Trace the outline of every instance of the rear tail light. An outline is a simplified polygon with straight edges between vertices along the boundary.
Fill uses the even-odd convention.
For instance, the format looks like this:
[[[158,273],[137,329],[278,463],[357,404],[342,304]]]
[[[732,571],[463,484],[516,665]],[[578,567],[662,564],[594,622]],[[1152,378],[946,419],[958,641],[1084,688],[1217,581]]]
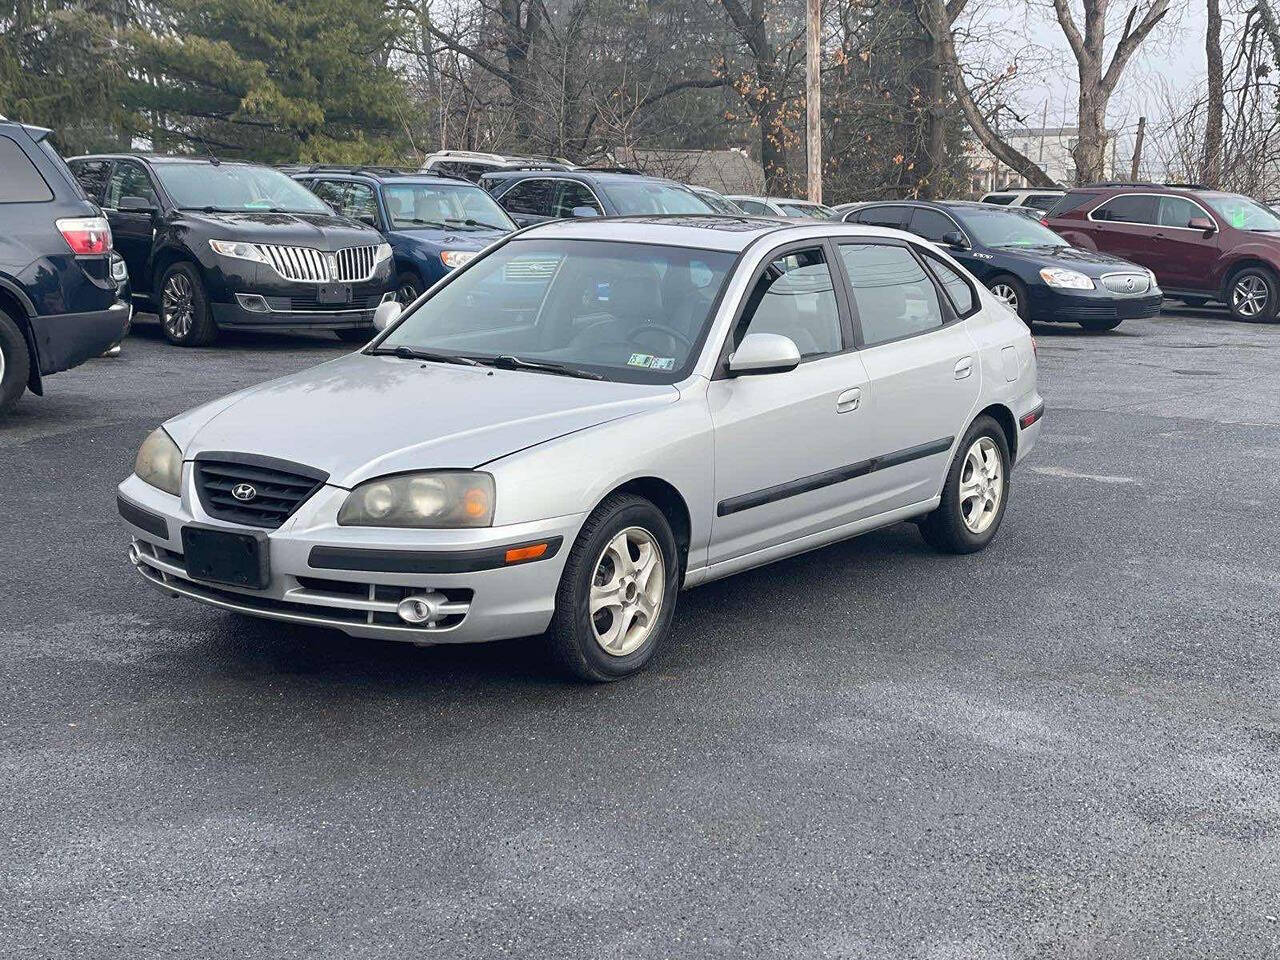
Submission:
[[[112,238],[109,225],[106,219],[102,217],[60,218],[54,223],[75,255],[102,255],[112,250]]]
[[[1042,216],[1039,221],[1042,226],[1049,227],[1049,221],[1047,216]]]

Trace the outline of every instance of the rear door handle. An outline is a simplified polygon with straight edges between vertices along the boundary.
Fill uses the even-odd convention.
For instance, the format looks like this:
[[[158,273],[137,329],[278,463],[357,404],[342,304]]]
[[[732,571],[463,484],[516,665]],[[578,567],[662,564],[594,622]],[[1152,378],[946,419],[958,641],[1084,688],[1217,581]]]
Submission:
[[[955,379],[963,379],[968,377],[972,371],[972,356],[966,356],[957,361],[954,370]]]
[[[859,405],[861,396],[861,389],[856,387],[847,390],[838,395],[836,399],[836,408],[838,413],[843,413],[852,411],[857,409]]]

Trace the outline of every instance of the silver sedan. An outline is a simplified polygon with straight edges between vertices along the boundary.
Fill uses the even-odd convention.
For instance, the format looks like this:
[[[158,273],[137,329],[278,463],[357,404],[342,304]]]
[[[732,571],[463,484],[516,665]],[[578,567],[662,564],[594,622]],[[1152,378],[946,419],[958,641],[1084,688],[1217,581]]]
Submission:
[[[378,336],[362,351],[214,401],[172,419],[149,435],[117,496],[138,573],[159,589],[239,613],[334,628],[357,636],[427,643],[483,641],[542,633],[566,670],[589,681],[613,680],[641,669],[670,630],[680,590],[900,521],[913,520],[928,543],[948,552],[977,552],[995,537],[1008,502],[1010,470],[1035,446],[1042,414],[1033,342],[1025,325],[940,249],[905,233],[840,223],[789,223],[729,216],[562,221],[510,235],[441,281],[406,309],[383,304]]]

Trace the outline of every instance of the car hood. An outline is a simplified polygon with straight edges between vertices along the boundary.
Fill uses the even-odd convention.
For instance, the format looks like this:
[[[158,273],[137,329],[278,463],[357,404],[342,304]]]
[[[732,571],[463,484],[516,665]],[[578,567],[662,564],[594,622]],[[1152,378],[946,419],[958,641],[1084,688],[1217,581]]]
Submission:
[[[1001,253],[1016,259],[1020,259],[1036,267],[1058,266],[1076,270],[1092,278],[1127,269],[1140,273],[1146,273],[1144,268],[1118,257],[1109,254],[1064,245],[1000,249]]]
[[[378,244],[382,235],[357,221],[335,215],[256,212],[210,213],[183,211],[182,216],[188,220],[191,227],[199,229],[211,238],[309,247],[324,250],[336,250],[349,246]]]
[[[210,451],[252,453],[287,460],[326,471],[332,484],[349,487],[369,478],[409,470],[437,468],[471,468],[550,439],[676,401],[679,395],[673,386],[594,381],[535,372],[427,363],[383,356],[355,354],[232,395],[184,414],[164,425],[188,459]]]

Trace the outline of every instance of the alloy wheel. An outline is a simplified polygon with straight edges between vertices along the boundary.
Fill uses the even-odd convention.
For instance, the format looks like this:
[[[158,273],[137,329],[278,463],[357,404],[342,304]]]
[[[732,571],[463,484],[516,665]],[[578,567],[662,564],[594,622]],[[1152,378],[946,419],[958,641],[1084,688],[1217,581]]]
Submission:
[[[989,528],[998,514],[1003,494],[1003,468],[999,449],[992,438],[984,435],[976,439],[967,452],[960,476],[959,496],[961,513],[966,527],[972,534],[981,534]]]
[[[5,352],[2,346],[0,346],[0,384],[3,384],[4,377],[6,370],[6,364],[7,360]]]
[[[1254,317],[1260,315],[1267,306],[1270,294],[1267,283],[1260,277],[1255,275],[1246,275],[1238,280],[1233,286],[1232,293],[1232,303],[1237,312],[1243,317]]]
[[[162,294],[162,308],[164,312],[164,327],[172,338],[181,340],[188,335],[193,321],[193,289],[190,279],[182,273],[174,273],[166,280]]]
[[[996,283],[989,288],[991,293],[999,300],[1004,303],[1015,312],[1018,312],[1019,306],[1017,291],[1010,285],[1005,283]]]
[[[595,640],[606,653],[619,657],[628,655],[642,646],[652,632],[662,609],[666,578],[662,551],[653,535],[641,527],[628,527],[612,538],[601,553],[592,576],[589,604],[589,614]]]

